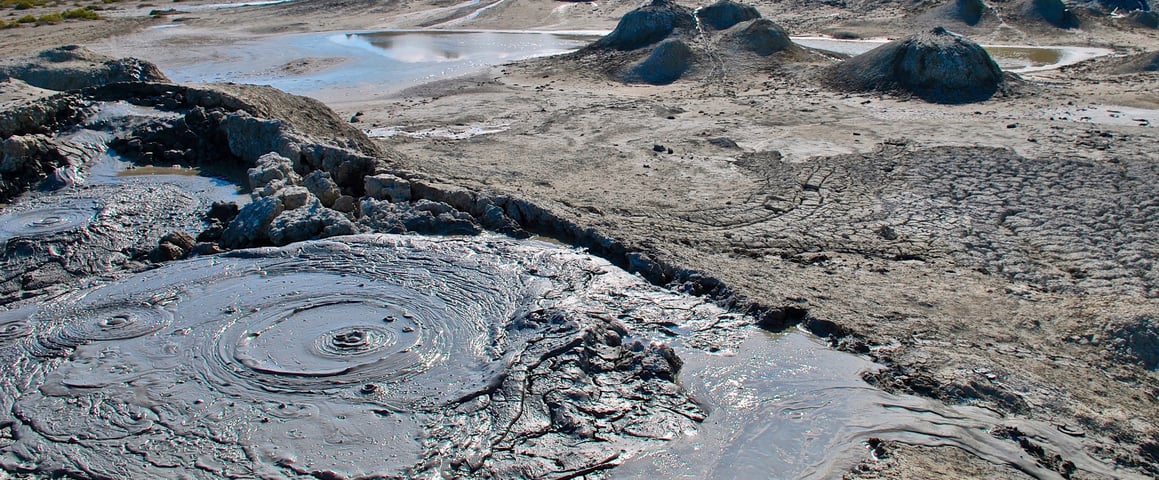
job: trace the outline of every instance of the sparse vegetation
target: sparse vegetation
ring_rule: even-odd
[[[38,20],[34,15],[25,15],[17,19],[16,22],[20,24],[34,23]]]
[[[89,8],[78,8],[76,9],[66,10],[60,13],[60,16],[66,19],[97,20],[101,18],[98,13]]]
[[[36,19],[36,25],[53,24],[61,23],[64,19],[61,13],[51,13],[42,15]]]

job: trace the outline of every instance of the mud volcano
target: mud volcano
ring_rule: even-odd
[[[1003,72],[980,45],[938,26],[930,31],[886,44],[831,67],[827,73],[827,81],[837,89],[853,91],[875,91],[911,94],[929,102],[954,104],[983,101],[993,96],[1004,83]]]
[[[1026,19],[1044,22],[1055,27],[1067,29],[1078,28],[1080,24],[1079,18],[1071,11],[1067,7],[1065,3],[1060,0],[1022,0],[1019,4],[1019,14]]]
[[[655,0],[650,4],[626,14],[612,33],[574,54],[570,57],[591,63],[611,77],[630,83],[669,84],[682,78],[699,77],[719,78],[729,71],[758,68],[764,60],[752,57],[768,57],[783,51],[802,52],[806,50],[794,45],[784,30],[769,19],[762,19],[755,8],[727,0],[723,0],[694,11],[666,0]]]
[[[543,244],[494,239],[434,239],[377,235],[236,252],[175,263],[95,289],[69,294],[49,304],[0,312],[0,357],[8,366],[0,407],[0,464],[8,471],[98,478],[267,477],[310,475],[323,478],[426,474],[467,475],[480,469],[500,477],[566,475],[612,462],[608,452],[629,453],[695,429],[705,414],[674,382],[681,363],[668,346],[651,340],[654,324],[683,329],[737,317],[709,304],[652,287],[596,258]]]
[[[668,0],[653,0],[651,3],[625,14],[612,32],[591,45],[589,49],[602,50],[609,49],[623,51],[635,50],[655,44],[682,30],[695,29],[696,23],[691,10]]]
[[[1159,51],[1145,53],[1129,56],[1120,61],[1113,69],[1113,73],[1124,74],[1159,71]]]

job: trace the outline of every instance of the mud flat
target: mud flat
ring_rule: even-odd
[[[717,476],[763,468],[787,457],[805,460],[780,470],[785,476],[1039,478],[1148,478],[1159,472],[1157,376],[1155,198],[1155,74],[1145,69],[1155,33],[1092,5],[1067,13],[1060,2],[1011,2],[995,5],[810,5],[780,2],[723,8],[736,23],[705,22],[699,5],[680,6],[672,30],[644,46],[523,62],[408,89],[396,97],[336,104],[340,117],[306,100],[239,85],[198,88],[154,84],[101,87],[81,97],[47,97],[40,106],[82,105],[132,96],[180,112],[180,118],[152,119],[122,135],[127,156],[155,163],[173,149],[196,159],[213,150],[244,166],[255,201],[232,216],[198,218],[216,249],[290,242],[289,246],[195,258],[142,273],[144,257],[44,282],[15,281],[5,317],[5,347],[24,382],[5,384],[11,415],[4,468],[16,473],[62,470],[84,478],[168,468],[216,476],[239,464],[244,474],[355,475],[372,470],[496,476]],[[1106,47],[1115,53],[1055,69],[1005,76],[982,102],[934,105],[894,86],[852,93],[821,81],[840,59],[783,42],[789,34],[900,38],[931,29],[930,18],[977,43]],[[210,35],[183,41],[224,45],[249,36],[416,27],[610,29],[635,3],[553,5],[511,0],[450,5],[355,5],[333,10],[314,2],[180,13],[148,23],[207,29]],[[535,297],[550,307],[505,310],[505,322],[455,322],[475,344],[400,341],[434,323],[394,326],[372,317],[398,303],[435,316],[491,313],[494,293],[518,306]],[[506,240],[351,237],[316,242],[315,237],[367,231],[473,234],[486,228],[518,236],[539,234],[588,249],[603,261]],[[414,352],[453,351],[466,364],[447,372],[419,359],[407,374],[376,369]],[[65,212],[40,218],[14,217],[16,227],[81,232],[93,217]],[[834,349],[863,355],[855,360],[796,336],[761,344],[752,323],[777,332],[799,324]],[[618,272],[554,266],[549,257],[574,265],[618,266],[694,297],[660,290]],[[322,71],[343,65],[316,56],[285,62],[286,71]],[[199,124],[233,133],[204,145],[181,138]],[[338,438],[390,444],[397,456],[370,455]],[[351,419],[397,424],[398,438],[360,430]],[[475,298],[453,297],[448,309],[425,308],[463,283]],[[189,363],[168,363],[184,343],[205,345]],[[52,426],[66,419],[94,436],[75,438]],[[92,199],[77,194],[54,206],[84,210]],[[502,285],[463,278],[463,262]],[[100,48],[136,48],[132,36],[103,41]],[[10,82],[22,99],[52,94]],[[787,439],[813,427],[827,432],[797,444]],[[167,408],[154,389],[185,399]],[[79,444],[95,454],[82,460],[67,455]],[[138,443],[154,433],[173,449]],[[199,321],[183,312],[189,305],[211,313]],[[196,292],[226,292],[227,306]],[[462,389],[435,388],[445,373]],[[150,238],[137,252],[174,243]],[[320,291],[318,283],[349,285],[340,292]],[[99,415],[59,417],[87,406]],[[795,371],[816,373],[797,388]],[[52,308],[33,307],[44,298],[62,300]],[[614,276],[639,287],[601,284]],[[103,463],[135,451],[133,462]],[[358,297],[354,279],[375,294]],[[412,393],[397,382],[419,378]],[[515,325],[501,333],[478,325]],[[55,259],[59,246],[34,255]],[[3,213],[25,214],[17,202]],[[354,128],[377,134],[374,144]]]

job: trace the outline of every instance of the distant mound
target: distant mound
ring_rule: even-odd
[[[1061,0],[1021,0],[1019,4],[1019,12],[1022,17],[1031,20],[1036,20],[1045,22],[1055,27],[1067,29],[1076,28],[1080,26],[1080,22],[1077,16],[1071,11],[1067,7]]]
[[[1114,73],[1123,74],[1159,71],[1159,51],[1155,51],[1146,53],[1129,56],[1121,60],[1112,70]]]
[[[833,66],[827,71],[827,81],[837,89],[855,91],[876,91],[908,93],[933,103],[968,103],[986,100],[994,95],[1003,84],[1003,72],[980,45],[938,26],[929,31],[887,44]]]
[[[759,18],[748,22],[724,33],[721,43],[734,45],[736,49],[751,52],[761,56],[767,56],[790,49],[800,49],[790,38],[787,32],[780,26],[768,19]]]
[[[627,13],[623,16],[615,29],[608,35],[590,45],[587,49],[630,51],[656,44],[681,30],[695,30],[696,22],[691,10],[667,0],[653,0],[650,4]]]
[[[742,22],[761,18],[760,14],[754,7],[737,3],[730,0],[722,0],[710,5],[699,9],[694,12],[702,25],[710,27],[716,30],[723,30],[728,29]]]
[[[0,80],[11,78],[21,80],[30,85],[49,90],[64,91],[123,82],[159,82],[166,83],[171,82],[156,66],[148,62],[132,58],[117,59],[99,54],[80,46],[70,45],[47,50],[35,56],[16,59],[0,65]]]
[[[982,0],[952,0],[944,5],[935,9],[935,13],[945,19],[958,21],[970,26],[974,26],[980,23],[986,15],[992,11]]]
[[[1132,11],[1126,16],[1130,21],[1138,25],[1149,28],[1155,29],[1159,28],[1159,12],[1149,11],[1146,12],[1142,11]]]
[[[716,76],[759,69],[771,62],[828,61],[826,57],[794,44],[784,29],[770,20],[762,18],[755,8],[729,0],[722,0],[695,11],[667,0],[654,0],[649,4],[625,14],[614,31],[591,45],[568,56],[615,79],[629,83],[668,84],[687,77]],[[793,56],[780,53],[792,52]]]

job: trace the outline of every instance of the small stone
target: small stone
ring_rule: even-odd
[[[354,197],[347,195],[340,195],[334,202],[331,208],[342,213],[349,213],[354,212],[356,204]]]
[[[188,250],[192,249],[196,242],[193,237],[189,233],[182,231],[173,231],[162,237],[159,243],[169,243],[178,247],[187,252]]]

